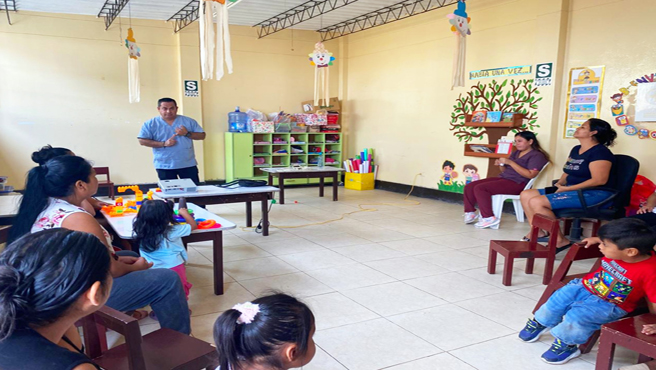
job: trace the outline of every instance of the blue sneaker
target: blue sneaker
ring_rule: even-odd
[[[550,349],[543,354],[542,359],[546,362],[550,364],[563,364],[574,358],[575,358],[581,355],[581,351],[579,349],[577,345],[568,345],[557,338],[552,344]]]
[[[542,334],[549,328],[542,325],[534,319],[528,319],[526,326],[519,332],[519,338],[523,341],[528,343],[537,341]]]

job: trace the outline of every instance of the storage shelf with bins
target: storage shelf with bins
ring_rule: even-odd
[[[287,167],[293,164],[317,167],[317,163],[312,163],[322,156],[326,166],[342,166],[342,133],[269,133],[265,134],[247,133],[225,133],[226,182],[238,179],[251,179],[266,180],[269,176],[261,168],[272,168]],[[318,183],[320,179],[285,179],[285,185]],[[254,158],[264,158],[264,164],[254,164]],[[332,158],[334,163],[326,163],[325,158]],[[274,185],[278,184],[278,179],[274,177]],[[324,181],[328,183],[333,180],[328,178]],[[275,153],[284,149],[285,153]],[[329,153],[325,153],[328,149]]]
[[[511,154],[501,154],[495,153],[496,144],[500,138],[507,135],[509,131],[522,126],[525,115],[518,113],[514,113],[512,122],[471,122],[472,117],[471,113],[466,115],[464,125],[468,127],[480,127],[484,128],[487,135],[488,140],[490,144],[467,143],[464,147],[464,156],[488,158],[490,162],[489,166],[488,177],[492,177],[498,175],[500,171],[497,166],[493,165],[495,160],[499,158],[508,158]],[[470,146],[483,146],[489,148],[493,151],[492,153],[485,153],[473,151]]]

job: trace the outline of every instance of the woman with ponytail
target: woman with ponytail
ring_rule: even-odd
[[[311,361],[315,354],[316,348],[313,338],[315,330],[314,316],[307,305],[288,295],[279,293],[259,298],[253,301],[235,305],[232,309],[226,311],[217,318],[214,327],[214,337],[219,357],[220,369],[227,370],[283,370],[302,367]]]
[[[131,311],[150,305],[157,316],[162,327],[189,334],[191,329],[187,302],[181,282],[176,273],[167,269],[149,269],[153,265],[141,257],[115,256],[109,235],[96,219],[81,207],[81,202],[95,194],[98,184],[93,167],[82,157],[64,155],[52,158],[45,163],[30,170],[28,174],[25,189],[14,224],[10,231],[10,242],[28,233],[34,233],[45,229],[62,228],[93,234],[105,245],[112,256],[111,272],[115,280],[107,305],[119,311]]]
[[[67,148],[59,147],[53,147],[50,145],[46,145],[39,150],[32,153],[31,157],[32,161],[39,165],[44,165],[49,160],[56,157],[65,155],[68,156],[75,156],[74,152]],[[103,206],[110,205],[109,203],[103,202],[91,197],[82,202],[81,207],[89,213],[95,216],[96,212],[100,210]]]
[[[112,286],[112,278],[110,272],[110,258],[104,245],[94,235],[62,229],[53,229],[26,235],[7,246],[0,256],[0,369],[7,370],[85,370],[100,369],[84,355],[80,342],[65,336],[77,321],[101,308],[107,300]],[[57,344],[63,341],[73,350],[68,350]]]

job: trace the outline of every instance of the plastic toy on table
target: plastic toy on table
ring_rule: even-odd
[[[129,213],[137,213],[143,201],[144,197],[142,192],[136,184],[131,186],[122,186],[118,187],[118,192],[122,193],[128,190],[131,190],[135,192],[136,199],[124,201],[123,197],[118,197],[115,202],[115,205],[111,206],[105,206],[101,209],[106,212],[110,217],[119,217]],[[147,192],[146,199],[151,200],[153,199],[153,194],[152,190]]]

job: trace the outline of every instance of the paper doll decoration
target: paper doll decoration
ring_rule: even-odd
[[[125,45],[129,52],[128,67],[128,76],[129,98],[129,103],[135,103],[140,101],[140,79],[138,57],[141,57],[140,50],[141,50],[137,45],[132,28],[128,28],[128,37],[125,41]]]
[[[614,118],[617,125],[623,127],[623,132],[627,135],[632,136],[636,136],[641,139],[647,139],[649,138],[656,139],[656,130],[642,127],[639,123],[635,122],[632,123],[628,115],[629,113],[625,106],[625,98],[631,94],[631,89],[645,83],[656,83],[656,73],[649,74],[646,74],[629,82],[628,86],[619,88],[619,92],[614,94],[610,98],[615,102],[611,106],[611,113]]]
[[[206,81],[215,78],[220,81],[224,75],[224,60],[229,74],[233,74],[233,66],[231,54],[231,41],[229,28],[228,7],[225,0],[201,0],[204,5],[203,14],[199,17],[200,29],[201,69],[202,79]],[[227,0],[234,3],[237,0]]]
[[[457,86],[464,87],[466,52],[466,36],[471,35],[470,24],[471,17],[470,19],[466,12],[466,7],[465,0],[459,0],[457,4],[457,9],[451,14],[447,15],[450,24],[452,24],[451,30],[456,35],[457,45],[454,57],[452,77],[452,89]]]
[[[324,105],[328,106],[329,98],[329,66],[332,66],[335,59],[332,53],[328,52],[322,42],[315,43],[315,49],[312,53],[308,54],[312,65],[315,66],[315,80],[314,103],[315,106],[319,106],[322,99],[324,101]]]
[[[452,161],[446,160],[445,160],[442,166],[443,175],[441,178],[443,182],[444,185],[453,185],[453,181],[458,177],[458,173],[454,171],[455,167],[455,165]]]

